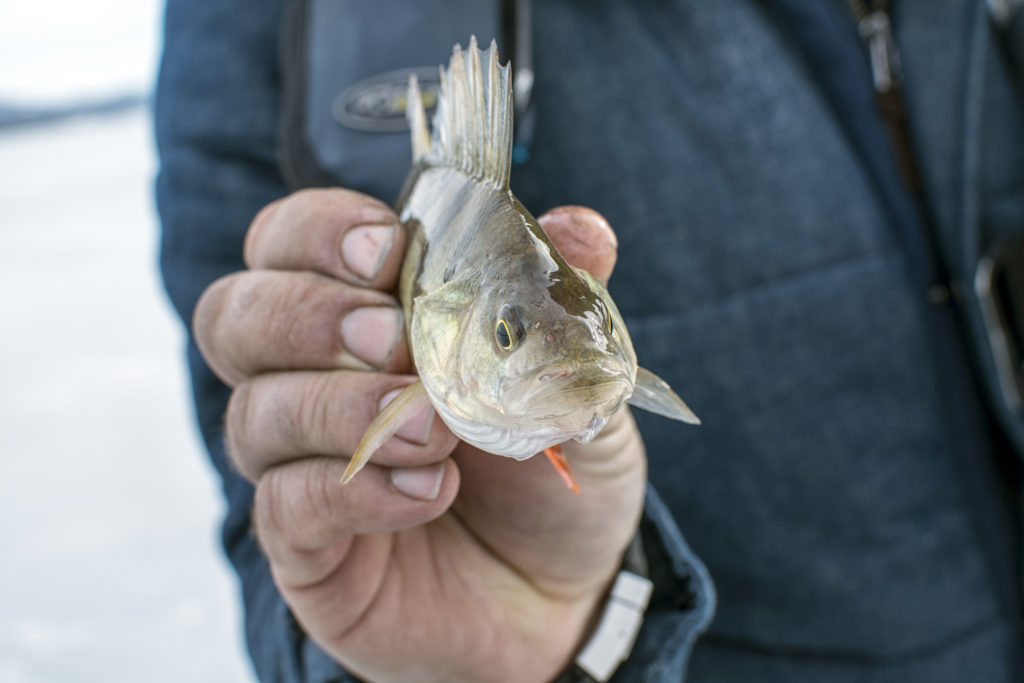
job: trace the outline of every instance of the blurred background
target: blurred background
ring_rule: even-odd
[[[0,2],[0,341],[0,439],[0,682],[39,683],[80,681],[225,682],[252,680],[243,650],[235,584],[220,553],[217,528],[221,512],[219,490],[194,430],[183,361],[183,334],[160,288],[156,264],[158,228],[151,194],[156,164],[149,119],[149,100],[160,52],[161,0],[56,0],[44,3]]]

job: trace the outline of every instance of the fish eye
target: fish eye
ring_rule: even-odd
[[[496,325],[495,332],[495,338],[497,343],[500,348],[506,351],[511,350],[513,344],[513,340],[511,330],[507,321],[503,319],[499,319]]]
[[[524,335],[524,329],[516,306],[506,303],[497,313],[494,331],[495,344],[503,351],[510,352],[520,344]]]

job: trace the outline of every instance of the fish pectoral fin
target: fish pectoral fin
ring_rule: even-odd
[[[462,323],[471,307],[479,287],[480,273],[471,269],[464,270],[429,294],[421,294],[414,299],[409,335],[411,347],[416,349],[416,366],[443,372],[456,356],[460,330],[465,327]]]
[[[368,427],[354,453],[341,479],[341,485],[347,484],[366,464],[374,452],[386,441],[395,434],[406,421],[426,405],[430,404],[429,397],[421,381],[417,381],[404,389],[382,410]]]
[[[472,302],[478,289],[481,278],[480,272],[472,268],[461,268],[447,281],[429,293],[421,294],[414,299],[414,309],[429,314],[457,316],[465,312],[466,307]]]
[[[700,420],[686,404],[671,388],[666,382],[652,372],[641,367],[638,371],[633,395],[627,400],[629,404],[638,408],[676,420],[696,425],[701,424]]]

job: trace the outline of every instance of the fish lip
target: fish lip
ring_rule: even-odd
[[[583,373],[575,366],[545,367],[523,375],[516,381],[514,386],[504,391],[501,400],[506,413],[512,415],[526,415],[540,413],[536,419],[547,421],[574,415],[588,415],[586,421],[614,413],[632,392],[633,384],[628,371],[617,363],[600,363],[605,377],[592,381],[593,374]],[[573,401],[573,396],[588,395],[589,402],[581,404]]]
[[[565,379],[583,372],[587,372],[597,369],[608,378],[603,383],[621,378],[630,379],[627,363],[616,355],[607,353],[599,353],[561,363],[546,363],[537,367],[527,369],[510,378],[518,382],[547,382],[553,380]]]

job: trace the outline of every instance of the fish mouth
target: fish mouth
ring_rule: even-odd
[[[615,412],[632,393],[633,382],[627,371],[616,363],[604,361],[575,365],[549,366],[535,370],[510,382],[502,392],[501,401],[506,414],[512,417],[537,424],[542,423],[567,431],[584,431],[596,420],[606,418]]]

